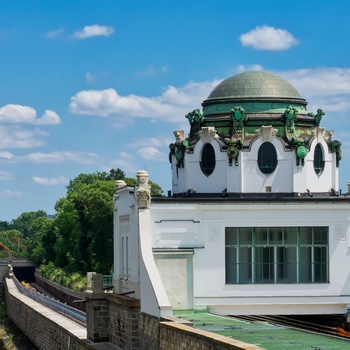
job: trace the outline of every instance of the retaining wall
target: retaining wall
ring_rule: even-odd
[[[89,345],[86,335],[86,329],[72,321],[56,313],[26,296],[20,293],[14,283],[11,279],[5,279],[5,292],[8,315],[38,348],[44,350],[60,350],[64,349],[69,350],[90,350],[95,349]]]

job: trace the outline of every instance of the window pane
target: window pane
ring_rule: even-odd
[[[297,283],[297,270],[296,263],[297,259],[296,252],[296,247],[287,247],[289,248],[282,247],[278,247],[276,257],[277,255],[277,283]]]
[[[202,150],[201,163],[201,168],[203,173],[208,176],[212,174],[214,170],[215,166],[215,151],[212,145],[208,143],[206,144],[205,144]]]
[[[265,143],[262,143],[258,151],[258,165],[260,170],[265,174],[270,174],[274,172],[277,166],[277,153],[275,148],[272,143],[268,142],[263,142]]]
[[[256,283],[274,283],[274,248],[270,247],[256,247],[256,264],[255,268],[256,274],[256,280],[255,278]]]
[[[268,228],[255,228],[255,233],[256,245],[267,245],[268,243]]]
[[[321,175],[324,169],[324,163],[325,165],[323,154],[323,150],[321,145],[319,144],[317,144],[314,151],[314,163],[313,161],[314,166],[314,170],[317,175]]]
[[[312,244],[313,240],[313,227],[301,227],[300,230],[300,244]]]
[[[252,228],[239,228],[239,245],[252,245]]]
[[[284,228],[284,244],[287,245],[293,245],[297,244],[297,237],[298,229],[295,227],[286,227],[288,228]]]
[[[237,248],[226,248],[225,253],[226,251],[226,283],[233,284],[237,283],[238,282],[237,277]]]

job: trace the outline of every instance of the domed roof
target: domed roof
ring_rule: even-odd
[[[234,99],[247,100],[273,100],[282,99],[303,100],[298,92],[289,82],[278,76],[269,72],[257,71],[248,71],[230,77],[224,80],[215,87],[209,95],[206,101]]]

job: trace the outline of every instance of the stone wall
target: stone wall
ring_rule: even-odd
[[[20,295],[20,292],[14,293],[14,288],[5,283],[7,311],[9,316],[16,324],[39,349],[48,350],[59,350],[63,349],[76,350],[89,350],[93,349],[88,343],[86,339],[86,335],[81,338],[78,334],[72,333],[74,327],[68,327],[71,321],[67,320],[67,327],[64,327],[55,320],[44,314],[39,304],[34,301],[26,302],[27,297]],[[34,308],[35,303],[38,305]]]
[[[108,295],[109,307],[109,328],[110,336],[109,341],[113,344],[125,350],[135,350],[142,349],[146,350],[147,349],[139,346],[139,327],[140,305],[139,300],[124,296],[113,294]],[[155,350],[157,348],[151,348]]]
[[[48,316],[46,311],[41,310],[38,306],[34,307],[29,304],[35,301],[25,302],[26,297],[18,293],[9,292],[7,283],[5,283],[5,291],[8,315],[39,349],[48,350],[59,350],[63,349],[76,350],[86,350],[97,349],[97,343],[106,342],[124,350],[205,350],[209,349],[222,350],[262,350],[259,347],[212,333],[193,328],[191,322],[171,317],[160,319],[151,315],[140,312],[140,301],[126,296],[109,293],[85,293],[87,309],[87,327],[83,336],[74,331],[72,326],[64,327],[57,322],[56,317]]]

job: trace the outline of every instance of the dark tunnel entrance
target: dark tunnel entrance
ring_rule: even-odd
[[[36,266],[13,266],[13,272],[15,276],[20,282],[25,281],[29,283],[34,283],[35,281],[35,275],[34,277],[35,271]]]

